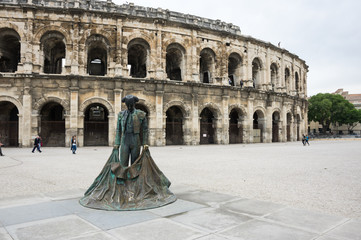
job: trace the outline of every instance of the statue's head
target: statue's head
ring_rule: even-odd
[[[139,101],[138,97],[132,95],[128,95],[126,96],[122,99],[123,104],[124,103],[125,103],[128,109],[128,110],[132,112],[135,108],[135,103]]]

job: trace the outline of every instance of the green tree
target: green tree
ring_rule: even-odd
[[[322,132],[326,133],[327,129],[329,129],[330,124],[337,124],[335,123],[344,124],[348,124],[349,127],[353,128],[360,120],[359,115],[359,111],[356,110],[353,104],[346,100],[340,95],[336,94],[331,94],[327,93],[325,94],[319,93],[319,94],[312,96],[309,100],[308,116],[310,121],[315,121],[320,123],[323,127]]]

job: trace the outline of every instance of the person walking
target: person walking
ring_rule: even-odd
[[[2,152],[2,146],[4,146],[4,145],[0,140],[0,156],[4,156],[4,154]]]
[[[41,154],[42,151],[40,150],[41,144],[41,139],[39,135],[34,139],[34,146],[32,150],[32,152],[33,154],[36,148]]]
[[[309,137],[310,136],[306,135],[305,140],[305,146],[307,142],[308,145],[310,145],[309,142]]]
[[[76,154],[77,146],[77,142],[75,134],[73,137],[72,135],[71,142],[71,148],[69,149],[71,149],[73,154]]]

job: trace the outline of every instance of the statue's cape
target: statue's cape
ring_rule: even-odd
[[[119,149],[114,149],[103,169],[86,192],[83,198],[80,199],[80,204],[86,207],[107,210],[137,210],[154,208],[166,205],[175,201],[177,197],[168,189],[171,183],[168,179],[157,166],[152,158],[148,149],[143,151],[135,162],[130,166],[125,168],[120,165],[119,158]]]

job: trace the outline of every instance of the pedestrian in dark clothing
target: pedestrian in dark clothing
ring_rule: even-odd
[[[75,154],[77,149],[77,142],[75,134],[73,137],[72,135],[71,142],[71,148],[69,149],[71,149],[73,154]]]
[[[308,145],[310,145],[309,142],[309,137],[310,136],[306,135],[305,140],[305,146],[307,142]]]
[[[41,144],[41,139],[38,135],[34,140],[34,146],[32,152],[33,154],[36,148],[41,154],[42,151],[40,150]]]
[[[1,147],[4,146],[0,141],[0,155],[0,156],[4,156],[2,152],[2,148]]]

